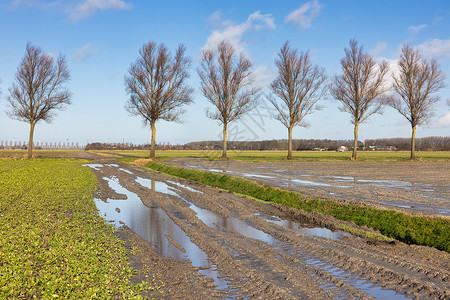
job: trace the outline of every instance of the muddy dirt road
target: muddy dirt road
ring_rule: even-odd
[[[135,249],[132,259],[133,265],[141,270],[139,277],[152,276],[164,283],[167,297],[173,299],[340,299],[395,299],[416,298],[450,299],[450,254],[430,248],[396,243],[374,242],[342,232],[329,230],[337,228],[337,221],[316,213],[303,213],[286,208],[261,203],[196,183],[167,176],[135,166],[127,165],[110,158],[90,158],[94,160],[88,165],[97,176],[101,185],[96,201],[99,212],[121,229],[120,233]],[[161,296],[158,292],[147,296]]]
[[[199,159],[174,159],[166,164],[223,173],[226,172],[231,175],[243,177],[263,183],[297,191],[314,197],[327,198],[343,201],[401,210],[416,213],[450,216],[450,162],[431,162],[427,163],[419,162],[262,162],[210,161]]]

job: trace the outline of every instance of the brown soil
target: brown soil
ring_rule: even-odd
[[[336,229],[341,222],[317,213],[305,213],[277,205],[269,205],[196,183],[167,176],[136,166],[125,165],[111,158],[92,157],[93,163],[100,164],[101,168],[93,169],[100,182],[100,198],[104,200],[111,199],[125,199],[126,195],[118,193],[111,189],[105,178],[115,178],[120,185],[138,196],[147,207],[161,207],[174,223],[186,233],[190,240],[206,253],[211,264],[228,283],[228,288],[217,289],[212,279],[199,272],[207,267],[194,267],[188,259],[175,259],[163,256],[155,245],[142,238],[124,225],[119,234],[136,250],[131,252],[131,262],[140,272],[136,280],[144,278],[155,278],[157,283],[162,281],[164,294],[157,292],[147,292],[148,297],[167,297],[173,299],[253,298],[258,299],[315,299],[358,298],[387,297],[382,294],[372,294],[373,290],[366,290],[346,279],[350,276],[356,276],[377,286],[417,299],[433,298],[438,299],[450,299],[449,254],[432,248],[395,243],[381,242],[353,236],[349,236],[336,240],[305,235],[289,228],[280,226],[261,217],[260,212],[275,220],[288,220],[300,223],[307,227],[325,226],[331,229]],[[140,185],[136,180],[137,176],[157,182],[162,182],[176,190],[185,200],[173,195],[160,193],[155,187]],[[190,202],[223,218],[224,222],[205,224],[193,209]],[[257,231],[243,235],[239,228],[226,225],[234,220],[240,220]],[[183,253],[187,253],[191,249],[185,249],[171,236],[162,236]],[[273,240],[268,241],[258,238],[258,234],[265,234]],[[176,184],[193,188],[199,192],[189,190]],[[334,267],[345,273],[341,277]]]
[[[356,299],[390,299],[398,295],[418,299],[450,299],[450,254],[431,248],[405,244],[400,242],[390,243],[353,236],[346,236],[340,239],[320,238],[300,233],[294,227],[295,221],[305,227],[325,227],[334,230],[344,223],[318,213],[307,213],[281,206],[262,203],[197,183],[160,174],[141,167],[124,164],[113,158],[101,157],[87,152],[71,155],[90,159],[100,167],[91,169],[99,180],[98,198],[112,205],[122,205],[131,199],[126,194],[136,195],[149,210],[162,209],[172,222],[208,257],[209,266],[193,266],[190,260],[166,257],[158,245],[143,238],[130,229],[137,224],[126,224],[117,232],[125,241],[130,254],[130,262],[138,271],[135,282],[153,278],[155,286],[161,286],[158,291],[148,291],[143,295],[147,297],[177,299],[218,299],[222,298],[243,299]],[[405,164],[397,168],[388,163],[364,164],[350,162],[346,163],[293,164],[289,163],[266,164],[259,163],[221,162],[230,170],[239,170],[247,173],[255,171],[252,167],[269,167],[273,170],[295,171],[316,176],[319,181],[323,175],[357,176],[363,172],[370,179],[385,179],[420,178],[420,183],[448,186],[448,173],[436,164],[429,167],[425,164]],[[174,233],[158,236],[159,240],[168,242],[182,255],[188,255],[192,250],[183,246]],[[217,287],[213,278],[200,274],[212,267],[228,285],[224,288]],[[203,165],[203,161],[178,160],[170,163],[180,165]],[[320,195],[322,186],[318,186],[315,190],[287,187],[314,195]],[[217,217],[213,223],[200,215],[199,208]],[[127,191],[111,189],[110,179],[121,185]],[[170,188],[165,194],[154,183],[163,183]],[[375,286],[368,288],[355,281],[356,277]],[[283,227],[274,221],[286,220],[291,226]],[[138,177],[152,181],[151,186],[139,182]],[[427,177],[416,176],[418,167]],[[116,208],[119,218],[127,212]],[[384,293],[376,287],[391,290],[391,294]],[[151,228],[155,233],[169,228]],[[219,168],[205,163],[204,168]],[[347,201],[362,201],[347,196]],[[269,183],[262,178],[257,179],[262,182]],[[154,226],[166,226],[156,222]]]

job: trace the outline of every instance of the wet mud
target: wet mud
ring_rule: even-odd
[[[197,183],[168,176],[139,167],[127,165],[109,158],[91,157],[92,161],[88,166],[99,179],[100,185],[96,200],[99,214],[116,226],[120,234],[134,250],[130,259],[139,271],[139,278],[152,278],[164,282],[164,295],[171,299],[392,299],[426,298],[450,299],[450,255],[432,248],[406,245],[400,242],[388,243],[369,240],[336,230],[341,222],[317,213],[306,213],[278,205],[265,204]],[[261,172],[259,179],[267,179],[274,176]],[[149,291],[148,297],[163,297]],[[244,173],[253,174],[252,170],[244,169]]]
[[[309,162],[247,162],[225,161],[210,161],[199,159],[175,159],[166,164],[214,172],[224,173],[250,179],[261,183],[297,191],[310,196],[392,209],[396,209],[413,213],[445,216],[450,218],[450,163],[446,162]]]

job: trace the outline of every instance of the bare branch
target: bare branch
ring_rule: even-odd
[[[224,126],[224,152],[223,156],[226,157],[226,126],[233,121],[237,119],[255,107],[260,89],[253,86],[252,72],[250,71],[251,65],[250,61],[242,54],[238,59],[234,49],[231,45],[223,41],[217,46],[217,51],[207,50],[203,51],[201,63],[197,71],[201,81],[201,89],[203,94],[216,108],[215,112],[207,111],[207,117],[220,121]]]
[[[43,53],[41,48],[35,47],[28,43],[26,47],[26,53],[19,66],[13,83],[9,90],[9,95],[7,99],[10,107],[7,113],[10,117],[30,124],[30,136],[28,157],[32,157],[33,137],[34,126],[41,120],[51,122],[54,117],[57,110],[61,110],[70,104],[71,93],[64,85],[69,81],[70,76],[65,58],[61,54],[56,60],[50,55]]]
[[[436,60],[427,60],[421,56],[419,52],[411,47],[406,43],[402,49],[401,57],[398,64],[399,70],[398,76],[393,76],[394,83],[392,88],[398,96],[389,98],[389,105],[394,108],[410,122],[413,132],[411,146],[411,159],[415,158],[414,150],[415,134],[416,127],[427,123],[433,115],[432,108],[433,104],[441,98],[432,95],[445,86],[445,76]]]
[[[296,126],[309,126],[303,119],[309,114],[319,109],[316,103],[320,100],[324,98],[327,92],[327,87],[326,85],[327,77],[323,68],[313,65],[308,52],[304,53],[298,53],[296,49],[291,49],[287,41],[280,50],[278,58],[275,62],[278,69],[278,77],[270,84],[271,94],[268,99],[274,106],[279,113],[274,117],[279,120],[284,126],[288,128],[289,141],[288,154],[288,159],[292,159],[292,129]]]
[[[168,121],[180,121],[180,117],[183,112],[181,108],[183,105],[192,103],[191,95],[194,90],[188,86],[186,82],[189,75],[187,72],[191,65],[191,59],[185,56],[185,52],[186,48],[182,45],[179,46],[174,56],[172,56],[164,44],[157,46],[155,42],[150,42],[143,46],[139,53],[139,58],[129,68],[128,74],[125,78],[126,91],[130,96],[130,98],[124,107],[132,114],[137,115],[142,117],[145,124],[149,124],[152,128],[152,144],[151,157],[154,157],[154,126],[157,120],[161,119]]]
[[[352,122],[355,126],[355,145],[352,158],[356,160],[357,142],[357,133],[359,124],[366,122],[369,117],[376,113],[381,113],[381,109],[383,104],[382,97],[388,88],[384,85],[384,78],[388,71],[388,65],[385,61],[378,65],[370,54],[365,53],[362,46],[358,48],[357,40],[352,39],[350,42],[350,49],[345,48],[345,57],[341,59],[342,70],[342,74],[334,76],[332,83],[331,92],[332,96],[341,102],[342,106],[339,110],[350,113],[352,117]]]

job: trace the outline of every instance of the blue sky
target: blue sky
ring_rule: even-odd
[[[340,62],[350,38],[354,38],[378,59],[386,59],[394,66],[403,43],[409,43],[427,57],[437,59],[447,77],[447,87],[440,91],[441,101],[434,106],[435,115],[429,125],[418,128],[417,136],[449,136],[450,130],[450,72],[450,1],[328,1],[324,0],[302,1],[195,1],[111,0],[0,0],[0,141],[28,141],[29,125],[9,118],[5,113],[7,109],[6,97],[28,42],[40,47],[47,53],[66,55],[71,75],[69,87],[73,94],[72,103],[66,110],[59,112],[52,123],[38,123],[35,133],[35,141],[48,142],[120,142],[147,143],[150,139],[150,129],[137,117],[129,115],[123,108],[128,98],[124,86],[124,78],[131,63],[135,61],[143,44],[152,41],[166,44],[173,52],[181,42],[187,47],[187,53],[193,60],[189,82],[195,90],[193,104],[185,107],[182,124],[157,121],[157,142],[184,143],[193,141],[221,139],[221,125],[216,121],[206,118],[205,110],[212,107],[201,94],[196,70],[203,49],[216,45],[220,40],[225,39],[252,61],[256,79],[261,86],[267,86],[276,75],[274,60],[284,42],[289,40],[292,47],[302,51],[309,50],[315,63],[325,68],[328,75],[332,76],[340,72]],[[339,103],[330,96],[320,104],[326,108],[307,116],[309,128],[295,127],[292,137],[300,139],[353,139],[353,129],[349,115],[339,110]],[[256,110],[230,126],[229,139],[236,140],[286,139],[287,129],[272,117],[274,110],[263,98]],[[360,140],[387,137],[410,137],[411,129],[405,118],[391,108],[384,108],[384,114],[371,117],[367,123],[360,126]]]

